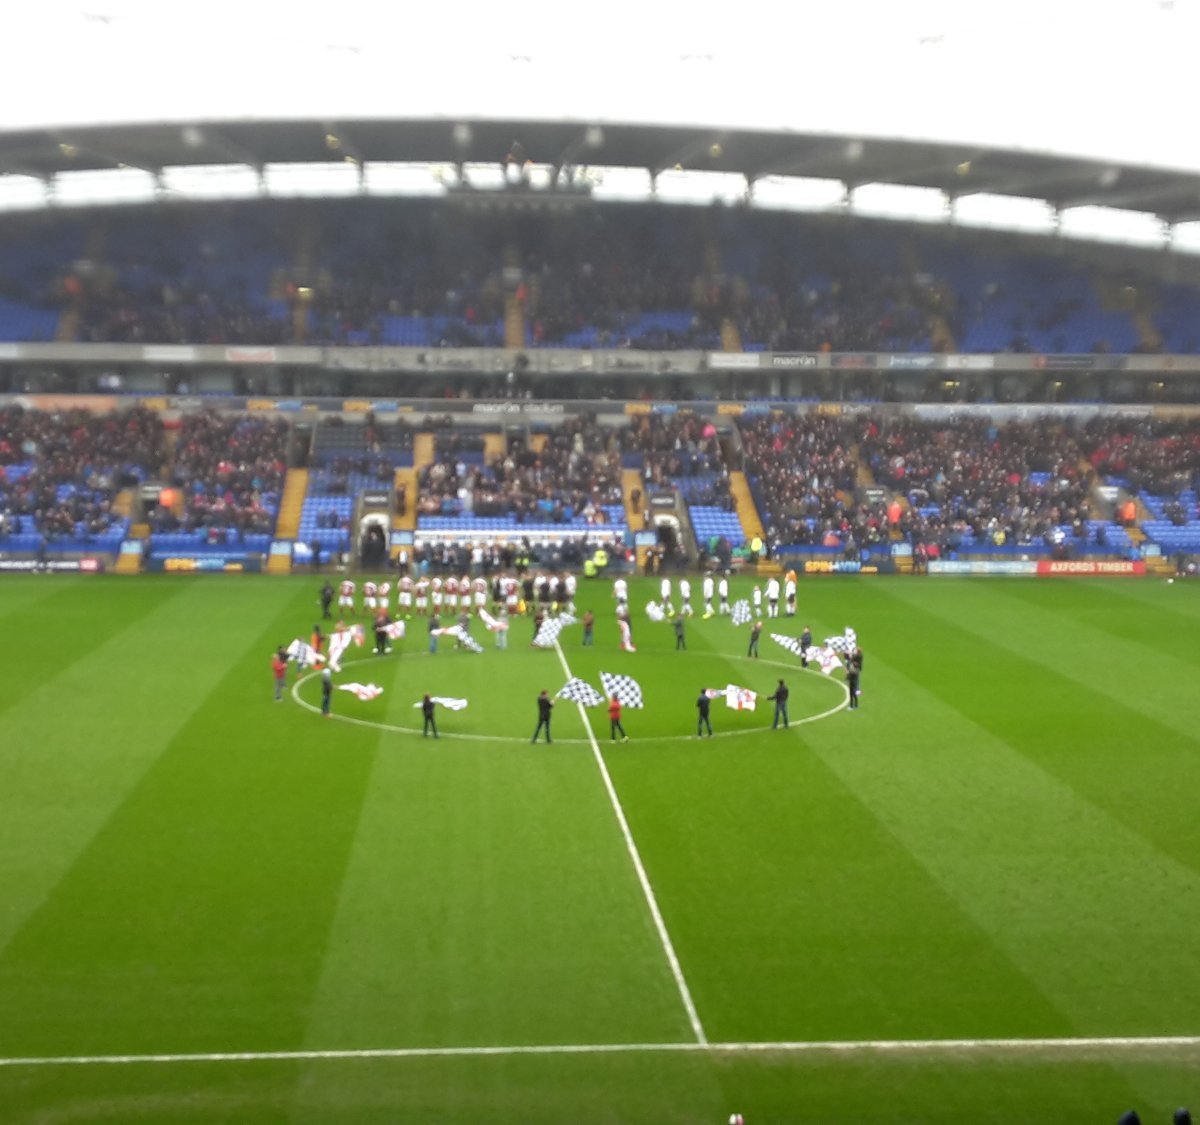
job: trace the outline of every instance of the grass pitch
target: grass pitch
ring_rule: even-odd
[[[580,606],[597,612],[596,646],[582,648],[579,626],[562,633],[562,654],[530,649],[531,623],[514,621],[507,652],[463,653],[443,639],[435,656],[419,623],[387,658],[352,649],[339,681],[377,682],[385,692],[369,703],[335,691],[333,721],[317,716],[318,683],[289,679],[289,698],[273,703],[269,653],[316,621],[317,582],[222,576],[118,579],[56,576],[7,577],[0,585],[0,619],[8,642],[0,720],[0,1115],[5,1121],[218,1122],[721,1122],[737,1110],[750,1122],[1097,1122],[1135,1105],[1147,1122],[1200,1099],[1200,824],[1194,798],[1200,787],[1200,588],[1148,581],[824,579],[801,584],[801,618],[776,623],[787,634],[810,622],[818,639],[854,625],[866,652],[861,710],[847,714],[841,680],[805,671],[764,633],[758,662],[745,657],[746,631],[721,618],[687,623],[687,652],[642,612],[652,586],[633,585],[635,654],[619,652],[608,585],[581,583]],[[606,714],[558,702],[553,746],[531,745],[537,691],[564,683],[564,665],[598,686],[600,670],[635,676],[647,708],[624,713],[630,743],[610,743]],[[695,739],[698,690],[733,683],[769,694],[781,675],[791,687],[791,729],[772,732],[770,703],[740,714],[713,702],[714,739]],[[438,713],[442,739],[422,740],[416,702],[424,692],[468,698],[467,711]]]

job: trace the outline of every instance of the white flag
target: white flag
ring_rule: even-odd
[[[397,620],[387,625],[384,631],[386,636],[390,639],[399,639],[405,636],[406,629],[404,620]]]
[[[364,642],[364,632],[361,624],[357,624],[349,628],[337,631],[330,635],[329,654],[329,666],[335,671],[341,671],[340,658],[352,642],[361,647]]]
[[[604,696],[588,682],[578,677],[572,677],[556,694],[556,698],[562,698],[579,703],[586,707],[597,706],[605,702]]]
[[[732,614],[732,623],[737,626],[747,623],[751,620],[752,615],[749,601],[745,599],[740,599],[734,603]]]
[[[757,692],[729,683],[724,692],[726,706],[731,709],[739,711],[746,710],[752,711],[756,710]]]
[[[605,695],[610,697],[615,695],[623,706],[630,708],[644,708],[641,686],[631,677],[621,674],[612,674],[601,671],[600,676]]]
[[[374,684],[347,683],[336,685],[339,690],[348,691],[353,693],[359,699],[365,701],[373,699],[382,694],[383,688]]]
[[[431,697],[431,702],[438,704],[450,710],[455,711],[465,709],[469,702],[465,699],[449,697]],[[423,705],[423,701],[419,701],[413,704],[413,709],[420,709]]]
[[[663,607],[656,602],[650,601],[646,607],[646,613],[650,620],[654,622],[661,622],[665,620],[665,613]]]
[[[810,648],[808,655],[810,661],[815,660],[823,673],[829,675],[842,664],[838,654],[828,647]]]

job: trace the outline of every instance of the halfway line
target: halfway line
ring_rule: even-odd
[[[390,1048],[236,1052],[176,1053],[167,1054],[18,1057],[0,1057],[0,1068],[105,1065],[141,1065],[188,1063],[401,1059],[452,1057],[490,1057],[618,1054],[627,1053],[820,1054],[849,1054],[890,1053],[901,1054],[1014,1054],[1069,1050],[1082,1053],[1167,1048],[1194,1048],[1200,1045],[1200,1036],[1164,1036],[1160,1037],[1072,1037],[1056,1038],[909,1040],[637,1043]]]
[[[577,703],[594,756],[636,873],[698,1045],[706,1045],[708,1041],[663,918],[655,895],[597,741],[586,710],[581,703]],[[554,648],[567,681],[573,677],[557,637],[555,637]]]

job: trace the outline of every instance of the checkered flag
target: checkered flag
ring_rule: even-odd
[[[473,652],[480,653],[484,651],[481,645],[473,639],[467,631],[459,625],[432,630],[432,634],[452,637],[464,647]]]
[[[556,617],[546,617],[533,640],[532,644],[536,647],[543,648],[552,648],[557,640],[560,632],[566,626],[576,623],[576,619],[568,614],[563,614]]]
[[[601,671],[600,676],[605,695],[610,697],[615,695],[624,707],[639,709],[644,707],[641,688],[637,682],[627,675],[606,673]]]
[[[604,703],[604,697],[588,682],[577,677],[572,677],[556,694],[556,698],[563,698],[580,704],[586,707],[594,707]]]
[[[779,634],[770,634],[772,640],[779,644],[790,652],[797,656],[803,657],[800,640],[797,638]]]
[[[652,601],[647,604],[646,609],[646,613],[650,620],[654,622],[661,622],[665,620],[665,613],[663,607],[657,603]]]
[[[857,646],[856,631],[847,626],[844,635],[827,638],[824,643],[825,647],[840,655],[850,655]]]
[[[752,615],[749,601],[745,599],[740,599],[734,603],[732,614],[732,623],[736,626],[748,623],[751,619]]]

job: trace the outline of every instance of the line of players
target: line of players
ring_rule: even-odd
[[[482,577],[401,577],[395,582],[367,579],[362,582],[361,607],[356,604],[357,583],[350,579],[342,579],[339,585],[337,604],[339,614],[343,616],[358,614],[374,618],[380,613],[390,613],[393,588],[396,596],[395,609],[398,616],[409,617],[454,614],[459,612],[502,607],[511,616],[517,616],[523,602],[531,613],[535,606],[549,606],[573,613],[577,586],[575,574],[537,573],[520,578],[512,574],[498,574],[490,580]],[[323,601],[326,617],[332,600],[331,588],[327,585]]]
[[[513,574],[498,574],[490,580],[482,577],[401,577],[395,584],[397,614],[407,617],[468,611],[503,606],[510,616],[518,615],[522,601],[531,613],[538,606],[574,611],[577,579],[573,573],[558,574],[541,572],[520,578]],[[379,612],[390,612],[393,583],[368,579],[362,583],[361,610],[356,605],[357,582],[345,578],[339,583],[338,614],[376,617]],[[756,583],[750,596],[755,617],[763,616],[764,600],[767,618],[779,618],[782,592],[786,617],[796,616],[797,576],[794,570],[787,571],[782,582],[772,575],[763,587]],[[705,619],[731,613],[728,576],[706,574],[701,582]],[[681,615],[693,616],[691,581],[685,577],[678,579]],[[668,615],[674,615],[671,578],[661,579],[661,602]],[[627,601],[627,581],[618,577],[614,582],[614,596],[620,609]]]
[[[731,615],[728,576],[706,574],[702,582],[704,609],[703,619],[707,620],[716,615]],[[778,577],[771,576],[765,585],[766,617],[777,619],[780,615],[780,602],[781,584]],[[782,589],[785,600],[785,615],[790,618],[796,616],[797,575],[793,569],[785,574]],[[693,615],[691,583],[687,577],[678,579],[678,590],[681,603],[679,613],[686,618]],[[660,602],[667,616],[674,616],[675,610],[672,598],[672,580],[664,576],[660,588]],[[750,596],[755,617],[763,617],[764,589],[756,582]],[[614,585],[614,594],[620,606],[627,598],[627,588],[623,579],[618,579]],[[714,594],[718,600],[718,608],[714,611]]]

